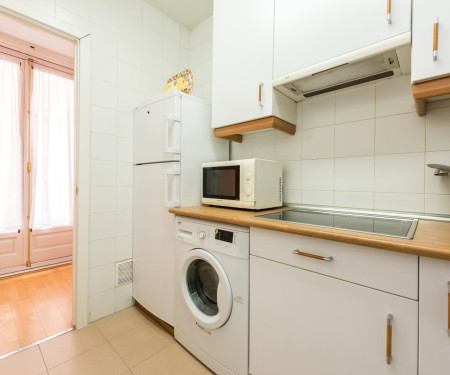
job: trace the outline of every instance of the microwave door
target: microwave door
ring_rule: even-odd
[[[203,167],[203,198],[226,200],[233,200],[240,201],[240,168],[239,164],[234,166],[208,167]]]

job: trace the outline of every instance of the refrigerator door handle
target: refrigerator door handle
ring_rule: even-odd
[[[169,169],[165,171],[165,188],[164,186],[165,194],[165,205],[168,207],[180,207],[179,193],[180,195],[179,183],[180,169]]]
[[[175,115],[167,115],[165,119],[165,152],[170,153],[180,153],[181,124],[181,120],[179,116]]]

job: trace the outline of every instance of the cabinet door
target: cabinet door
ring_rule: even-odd
[[[300,70],[373,44],[410,31],[411,27],[411,0],[391,0],[391,24],[387,19],[387,0],[379,0],[364,1],[358,0],[318,0],[314,1],[298,0],[275,0],[274,60],[274,79]]]
[[[251,255],[250,269],[250,374],[255,375],[271,375],[275,374],[292,375],[304,374],[325,375],[359,374],[370,375],[411,375],[417,373],[417,336],[418,302],[319,274],[285,265]],[[387,315],[392,313],[392,363],[387,365],[386,356],[387,334]]]
[[[212,124],[213,128],[229,125],[271,115],[272,111],[272,83],[273,35],[273,16],[274,0],[214,0],[213,42],[212,116]],[[259,83],[263,84],[261,93],[262,107],[259,103]]]
[[[414,0],[413,25],[412,64],[412,81],[416,82],[450,74],[450,2],[439,0]],[[436,16],[439,22],[438,33],[438,46],[437,59],[433,61],[434,24]]]
[[[450,374],[450,307],[449,285],[450,279],[450,262],[442,260],[420,257],[420,264],[419,305],[419,335],[420,339],[419,348],[419,375],[446,375]]]

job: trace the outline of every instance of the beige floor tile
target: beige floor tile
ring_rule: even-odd
[[[172,336],[155,324],[154,323],[143,325],[116,338],[110,341],[115,350],[130,368],[135,366],[151,356],[157,353],[175,342]]]
[[[49,375],[120,375],[124,373],[128,370],[125,364],[113,349],[109,343],[106,343],[66,362],[54,368],[49,370]]]
[[[49,369],[57,366],[64,362],[101,345],[106,342],[106,339],[96,326],[91,325],[82,329],[69,332],[44,343],[40,344],[41,351],[46,364]]]
[[[5,375],[37,375],[42,373],[46,371],[46,368],[38,346],[35,346],[31,348],[15,354],[0,360],[0,374]]]
[[[118,337],[143,325],[152,324],[149,320],[133,306],[132,306],[95,322],[94,324],[98,327],[108,340],[111,340]]]
[[[176,342],[168,347],[148,359],[132,369],[134,375],[203,375],[207,369]]]

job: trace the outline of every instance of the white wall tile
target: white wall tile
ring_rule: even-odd
[[[75,1],[69,0],[56,0],[56,6],[59,7],[63,8],[78,15],[88,18],[89,18],[89,0],[79,0]]]
[[[118,60],[137,68],[141,69],[141,49],[139,45],[129,41],[129,40],[119,37],[118,40]]]
[[[179,45],[181,42],[181,31],[180,24],[179,24],[171,18],[163,14],[163,38],[164,38],[174,43]]]
[[[252,135],[246,134],[248,135],[243,135],[243,138],[242,143],[232,142],[230,142],[231,147],[230,158],[232,160],[239,160],[243,159],[252,158],[253,156],[253,151]]]
[[[96,24],[105,28],[117,34],[118,28],[118,14],[117,9],[107,4],[109,3],[99,0],[92,0],[90,3],[90,19],[92,23]],[[75,3],[77,2],[69,1]]]
[[[418,193],[424,193],[424,153],[413,153],[411,154],[381,155],[375,157],[375,192]]]
[[[90,214],[90,240],[93,241],[102,239],[115,237],[116,233],[116,213],[101,213],[97,214]]]
[[[162,12],[157,9],[144,0],[143,2],[143,23],[151,28],[160,34],[162,34],[162,22],[163,16]]]
[[[178,64],[180,63],[181,53],[181,49],[180,45],[173,42],[167,39],[163,39],[163,58],[172,62]]]
[[[431,151],[450,150],[450,107],[443,107],[445,108],[432,109],[427,112],[426,127],[426,147],[427,151]]]
[[[131,211],[133,208],[133,188],[131,187],[117,187],[117,211]]]
[[[301,161],[288,161],[283,163],[283,173],[284,189],[295,190],[301,190]]]
[[[90,268],[89,273],[89,281],[90,279],[89,288],[89,294],[92,295],[115,287],[115,267],[114,263],[108,264],[93,268]]]
[[[55,0],[21,0],[21,2],[32,8],[33,8],[48,15],[53,16],[55,15]]]
[[[406,75],[394,79],[390,79],[382,81],[376,83],[376,116],[378,117],[410,112],[415,112],[414,98],[412,94],[411,75]]]
[[[330,158],[334,157],[334,126],[329,126],[313,129],[309,129],[303,130],[302,135],[303,139],[302,144],[302,159],[309,159]]]
[[[301,190],[292,190],[284,189],[283,192],[283,203],[300,203],[301,201]]]
[[[125,88],[137,92],[141,91],[141,69],[129,65],[119,61],[118,66],[118,84],[120,88]]]
[[[122,212],[118,212],[117,215],[116,236],[123,236],[132,234],[132,212],[130,211],[126,211]]]
[[[128,236],[116,237],[116,261],[121,261],[123,260],[132,258],[132,236],[130,235],[126,235]]]
[[[374,156],[364,156],[362,157],[357,157],[339,158],[335,159],[335,180],[334,189],[340,191],[374,191]]]
[[[118,139],[117,160],[123,162],[133,162],[133,140],[129,138],[123,138],[119,137]]]
[[[372,155],[374,154],[375,134],[375,119],[370,119],[335,126],[335,157],[342,157]]]
[[[448,215],[450,212],[450,195],[445,195],[425,194],[425,213],[431,213]]]
[[[117,122],[118,116],[116,111],[100,107],[95,106],[91,106],[91,131],[99,133],[112,135],[116,135],[117,131]]]
[[[118,112],[117,115],[117,135],[120,137],[129,138],[133,138],[133,115],[126,113]]]
[[[99,80],[95,79],[91,79],[91,90],[92,104],[102,107],[115,110],[117,109],[117,105],[118,91],[116,85]]]
[[[116,244],[116,240],[113,238],[104,239],[95,241],[91,241],[89,245],[89,268],[93,268],[104,265],[114,263],[115,259],[116,250],[115,248]]]
[[[117,60],[109,58],[110,56],[94,51],[93,50],[92,57],[92,68],[91,73],[94,78],[99,79],[108,83],[117,84]]]
[[[119,0],[118,4],[119,10],[119,12],[128,14],[128,15],[133,17],[135,20],[135,23],[137,19],[138,20],[140,21],[142,17],[143,3],[145,3],[145,1],[141,0]]]
[[[91,23],[91,27],[92,45],[92,50],[100,52],[108,56],[113,59],[117,59],[118,53],[118,39],[117,35],[110,31],[100,26]]]
[[[376,119],[376,129],[375,152],[377,154],[389,154],[400,153],[421,152],[425,151],[425,117],[420,117],[415,113],[409,113],[385,117],[379,118]]]
[[[116,202],[117,198],[116,193],[116,187],[90,187],[90,213],[99,213],[116,212]]]
[[[90,28],[89,17],[89,13],[85,14],[81,16],[74,13],[63,8],[57,7],[56,8],[56,12],[54,13],[57,19],[69,24],[73,25],[83,30],[89,30]]]
[[[181,46],[189,50],[190,46],[190,31],[186,28],[183,26],[181,26],[180,42]]]
[[[111,161],[91,160],[90,165],[90,186],[116,186],[116,162]]]
[[[114,313],[115,303],[115,289],[111,289],[106,291],[89,296],[89,322],[92,322],[111,314]]]
[[[133,184],[133,167],[132,163],[124,163],[121,162],[117,163],[117,186],[132,186]]]
[[[147,50],[142,50],[142,70],[145,72],[150,73],[157,76],[162,76],[163,72],[163,59],[161,55]]]
[[[424,194],[415,194],[393,193],[375,193],[375,209],[384,210],[397,211],[420,212],[424,212]]]
[[[298,128],[295,135],[290,135],[283,132],[276,132],[275,137],[275,156],[276,160],[280,161],[297,160],[301,160],[302,140],[302,131]]]
[[[334,196],[334,205],[340,207],[361,208],[370,209],[374,209],[374,194],[371,192],[357,192],[339,191],[335,191]]]
[[[125,113],[132,114],[135,108],[142,102],[142,98],[140,93],[125,88],[121,88],[118,93],[118,110]]]
[[[375,84],[359,87],[341,91],[336,94],[336,117],[335,124],[343,123],[367,119],[375,117]]]
[[[133,42],[140,45],[141,43],[141,38],[142,32],[141,34],[142,27],[141,23],[137,22],[135,18],[121,12],[119,12],[118,31],[119,36],[120,36]]]
[[[302,186],[302,190],[324,190],[330,191],[334,190],[334,159],[320,159],[316,160],[303,160],[302,162],[301,171],[302,175],[301,180]]]
[[[130,283],[121,286],[115,289],[115,310],[116,312],[126,308],[133,305],[134,303],[132,295],[132,283]]]
[[[312,99],[308,99],[303,101],[303,128],[306,129],[329,125],[334,124],[335,118],[335,94],[329,94]]]
[[[104,160],[115,161],[117,158],[117,138],[114,136],[95,133],[91,133],[91,160]]]
[[[253,157],[258,158],[271,160],[275,160],[275,138],[273,133],[267,135],[253,134]]]
[[[328,206],[333,205],[333,191],[307,191],[303,190],[302,193],[302,203],[304,204],[317,205],[324,205]]]
[[[425,169],[425,192],[428,194],[450,194],[450,178],[447,176],[434,176],[435,169],[427,167]],[[442,151],[440,152],[430,152],[426,153],[426,164],[437,164],[450,165],[450,151]]]

